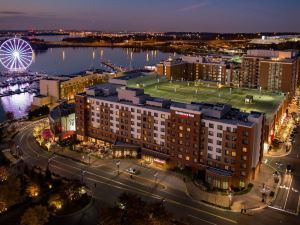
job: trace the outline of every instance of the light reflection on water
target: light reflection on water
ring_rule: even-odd
[[[61,75],[74,73],[94,68],[101,68],[101,61],[109,61],[117,65],[135,69],[138,68],[142,68],[146,65],[155,65],[160,61],[169,57],[172,53],[166,53],[155,50],[141,50],[126,48],[127,49],[119,48],[100,48],[52,48],[42,52],[36,52],[34,61],[28,70],[36,72],[45,72],[50,75],[56,74]],[[0,103],[0,122],[5,119],[5,111],[13,111],[17,118],[26,114],[27,108],[31,105],[33,94],[25,93],[7,97],[2,97]],[[9,88],[13,91],[16,89],[26,87],[21,85],[22,86],[15,86]],[[0,64],[0,71],[4,71],[4,68]],[[1,89],[0,93],[2,93]]]

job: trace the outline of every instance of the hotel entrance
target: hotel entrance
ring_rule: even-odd
[[[138,154],[139,146],[132,145],[125,143],[120,142],[116,142],[112,147],[113,154],[113,158],[137,158],[138,156]]]
[[[153,164],[163,166],[165,166],[167,162],[165,161],[167,160],[161,160],[163,159],[156,158],[152,156],[146,155],[142,155],[142,157],[141,157],[144,162],[144,163],[149,164]]]

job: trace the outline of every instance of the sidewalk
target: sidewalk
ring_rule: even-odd
[[[287,147],[285,143],[281,143],[280,142],[279,147],[275,148],[273,148],[266,153],[265,156],[272,157],[283,157],[289,155],[292,149],[291,147],[288,147],[288,151],[287,152]]]
[[[62,157],[68,158],[75,161],[83,163],[87,165],[91,165],[92,167],[96,167],[102,165],[103,163],[104,162],[100,159],[92,155],[90,155],[90,156],[84,153],[80,153],[75,151],[72,151],[66,148],[60,147],[55,147],[55,149],[52,148],[50,151],[57,155],[64,156]]]
[[[267,204],[270,204],[272,200],[269,196],[267,199],[267,203],[263,203],[262,200],[262,195],[261,191],[263,187],[263,184],[271,191],[275,192],[276,190],[277,184],[274,183],[273,173],[274,171],[270,167],[265,165],[266,164],[262,164],[261,167],[260,171],[257,175],[254,181],[252,181],[253,185],[253,187],[250,192],[242,195],[234,195],[233,198],[233,203],[231,207],[232,210],[239,213],[242,208],[250,210],[256,210],[261,209],[267,207]]]
[[[262,163],[260,171],[257,175],[254,181],[252,180],[253,186],[250,192],[244,194],[238,195],[238,193],[235,194],[232,199],[232,204],[230,208],[232,212],[239,212],[243,209],[245,209],[249,212],[265,208],[269,204],[270,204],[272,200],[269,196],[267,199],[267,204],[262,202],[262,194],[261,192],[263,184],[271,191],[275,191],[277,186],[274,182],[273,174],[274,170]],[[229,198],[227,195],[210,193],[201,190],[196,184],[191,181],[186,183],[188,192],[191,197],[196,200],[209,203],[218,207],[225,208],[229,208]]]

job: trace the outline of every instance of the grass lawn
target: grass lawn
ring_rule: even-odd
[[[284,96],[280,94],[250,89],[239,88],[219,87],[214,84],[208,84],[183,81],[177,81],[169,82],[162,78],[158,84],[156,76],[152,76],[152,81],[149,76],[145,79],[131,80],[127,86],[144,88],[145,93],[149,94],[152,96],[164,98],[186,103],[195,102],[217,102],[230,104],[234,107],[247,112],[253,111],[264,112],[266,113],[267,119],[271,117],[284,99]],[[245,97],[248,95],[253,96],[254,101],[250,104],[245,103]]]

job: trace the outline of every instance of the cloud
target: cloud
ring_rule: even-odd
[[[208,5],[208,3],[206,2],[200,2],[202,3],[195,4],[181,8],[176,11],[183,12],[192,11],[197,9],[202,8]]]
[[[25,15],[26,13],[18,11],[0,11],[0,15]]]

